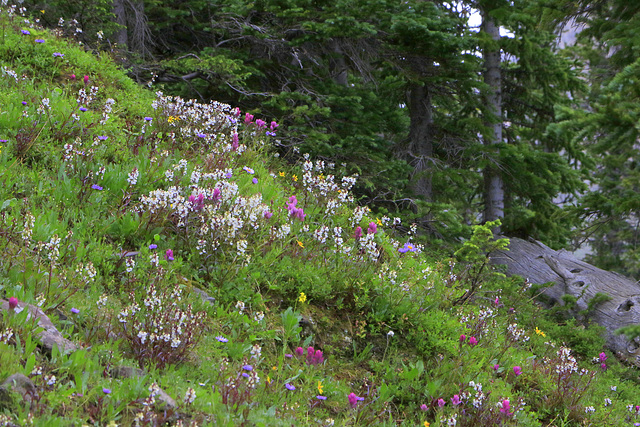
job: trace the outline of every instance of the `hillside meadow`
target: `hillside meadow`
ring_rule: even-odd
[[[218,102],[203,104],[162,93],[162,87],[136,85],[111,59],[108,51],[89,52],[73,40],[39,27],[27,11],[13,6],[0,6],[0,293],[3,302],[0,330],[0,425],[82,426],[177,425],[272,426],[282,425],[491,426],[614,426],[640,424],[640,399],[637,368],[623,364],[605,348],[599,327],[574,320],[562,307],[545,311],[535,301],[540,288],[520,278],[508,278],[489,265],[487,255],[508,241],[491,239],[493,223],[475,227],[473,236],[453,249],[436,246],[398,218],[375,213],[357,204],[351,190],[359,177],[344,175],[342,167],[278,145],[279,123]],[[36,313],[47,316],[60,336],[59,345],[45,346]]]

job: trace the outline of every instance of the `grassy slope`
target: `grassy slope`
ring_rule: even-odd
[[[14,373],[25,373],[35,382],[39,397],[30,408],[20,401],[2,402],[5,419],[21,423],[31,415],[37,425],[132,424],[137,416],[144,423],[248,425],[373,425],[446,425],[454,417],[458,425],[620,425],[637,419],[624,405],[640,403],[634,371],[618,365],[609,353],[606,372],[590,360],[602,351],[598,330],[550,320],[532,303],[521,282],[478,271],[484,257],[472,248],[467,255],[473,264],[449,260],[424,247],[399,252],[410,236],[395,236],[391,219],[374,217],[350,202],[347,188],[328,166],[302,159],[293,167],[280,162],[269,149],[272,137],[227,106],[171,102],[133,84],[103,53],[99,58],[47,32],[34,28],[3,10],[0,15],[2,25],[0,91],[0,207],[3,256],[0,261],[0,295],[41,305],[67,337],[84,348],[70,355],[31,353],[35,329],[20,315],[3,315],[0,333],[11,327],[15,334],[0,344],[0,381]],[[116,366],[142,366],[149,375],[125,380],[108,374]],[[148,396],[155,382],[179,402],[172,411]],[[560,348],[562,341],[572,347],[585,373],[581,375]],[[307,346],[322,350],[322,363],[307,363]],[[292,216],[291,195],[306,215],[304,222]],[[210,305],[191,290],[201,288],[216,299]],[[93,87],[99,88],[91,101],[77,99]],[[106,123],[103,115],[108,98],[115,101]],[[458,302],[472,288],[474,296],[463,305]],[[379,222],[375,235],[367,232],[370,222]],[[196,397],[191,403],[183,398],[192,388]],[[355,240],[358,225],[364,235]],[[477,278],[482,288],[471,287]]]

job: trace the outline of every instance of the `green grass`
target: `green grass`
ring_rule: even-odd
[[[152,91],[135,85],[104,53],[94,56],[72,42],[35,27],[25,36],[21,19],[0,13],[4,34],[0,47],[0,140],[0,146],[0,296],[40,305],[65,336],[81,348],[72,354],[46,353],[35,346],[38,329],[25,319],[25,313],[3,313],[0,324],[0,381],[17,372],[29,376],[39,392],[31,407],[18,398],[0,403],[0,421],[41,425],[133,425],[332,425],[445,425],[455,418],[457,425],[621,425],[637,419],[625,406],[640,403],[636,369],[622,365],[608,352],[607,371],[591,360],[604,351],[599,329],[551,319],[534,301],[521,280],[509,279],[484,266],[491,244],[489,227],[481,227],[456,257],[431,248],[428,241],[412,240],[414,251],[398,251],[413,237],[396,233],[393,218],[376,218],[353,202],[349,188],[328,164],[306,158],[287,164],[274,157],[273,138],[227,105],[204,105],[157,97]],[[146,376],[119,379],[109,373],[117,366],[143,367]],[[177,401],[176,408],[166,408],[153,391],[155,383]],[[308,346],[322,352],[322,363],[308,363]],[[93,100],[77,103],[82,89],[89,93],[95,86]],[[572,346],[576,370],[567,352],[558,354],[564,342]],[[108,99],[114,99],[108,120],[103,116]],[[194,289],[203,290],[216,300],[204,301]],[[377,223],[377,233],[368,234],[370,223]],[[305,221],[293,216],[302,207]]]

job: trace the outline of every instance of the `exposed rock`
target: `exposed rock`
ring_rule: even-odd
[[[58,346],[61,353],[66,353],[75,351],[78,347],[74,343],[63,337],[48,317],[39,307],[20,301],[19,300],[18,305],[14,310],[19,313],[26,308],[29,312],[27,319],[36,318],[38,326],[44,329],[43,331],[38,334],[38,338],[44,349],[48,352],[50,352],[54,346]],[[9,312],[9,302],[5,300],[0,300],[0,308],[5,311]]]
[[[614,332],[621,327],[640,323],[640,285],[635,281],[616,273],[603,270],[577,259],[569,252],[562,250],[556,251],[537,241],[531,242],[516,238],[510,238],[509,251],[496,251],[491,257],[492,264],[506,264],[508,275],[519,275],[536,284],[556,283],[540,291],[549,299],[550,304],[564,304],[562,297],[567,294],[576,298],[575,312],[586,310],[591,299],[598,293],[607,294],[611,299],[596,305],[589,315],[589,320],[606,327],[606,338],[608,347],[622,357],[640,366],[640,350],[639,339],[630,340],[624,335],[619,335]]]
[[[11,409],[16,403],[13,398],[12,392],[19,394],[24,401],[31,403],[33,398],[37,396],[37,391],[35,386],[31,380],[22,374],[17,373],[10,376],[0,385],[0,409]]]

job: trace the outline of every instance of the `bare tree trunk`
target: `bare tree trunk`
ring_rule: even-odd
[[[348,82],[348,73],[347,66],[344,53],[340,45],[337,40],[331,39],[329,42],[329,46],[332,53],[332,57],[330,60],[331,73],[334,81],[339,85],[343,86],[347,86]]]
[[[433,143],[431,135],[433,116],[431,100],[431,96],[428,89],[424,85],[416,84],[411,84],[408,95],[409,99],[410,121],[409,144],[408,151],[410,164],[414,167],[412,186],[413,191],[416,195],[424,197],[428,201],[432,201],[432,176],[431,171],[433,151]]]
[[[127,35],[127,25],[125,4],[125,0],[113,0],[113,12],[115,16],[115,22],[119,25],[119,29],[113,35],[115,43],[119,46],[118,47],[126,49],[128,44]]]
[[[485,47],[483,52],[484,64],[484,81],[490,88],[486,99],[487,105],[492,117],[485,124],[493,130],[490,138],[485,139],[484,144],[488,146],[502,142],[502,121],[501,72],[500,68],[501,58],[500,49],[497,45],[500,38],[499,29],[494,18],[490,16],[487,10],[481,10],[483,20],[481,29],[495,42],[489,47]],[[483,172],[484,176],[484,222],[491,221],[504,217],[504,189],[500,172],[497,166],[487,166]]]

